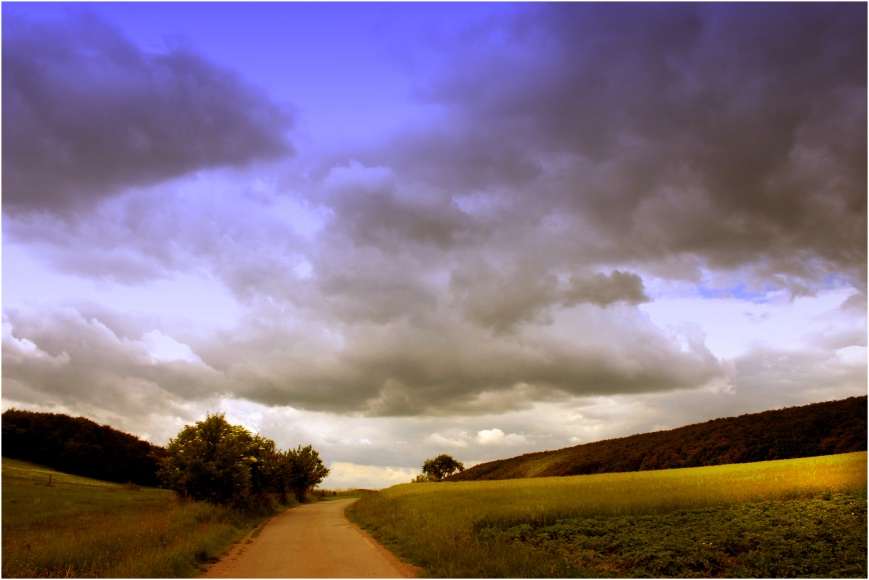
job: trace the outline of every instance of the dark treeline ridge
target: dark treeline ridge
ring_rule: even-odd
[[[18,410],[13,408],[2,413],[2,456],[10,458],[23,460],[50,467],[66,473],[107,481],[122,483],[131,482],[146,486],[158,486],[157,458],[165,454],[164,449],[134,436],[94,422],[83,417],[72,417],[63,414],[43,413]]]
[[[714,420],[673,429],[590,443],[554,451],[532,453],[513,458],[482,463],[450,477],[449,481],[510,479],[516,478],[578,475],[693,467],[807,457],[867,450],[867,396],[839,400]]]

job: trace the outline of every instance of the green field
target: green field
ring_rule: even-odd
[[[65,474],[23,462],[2,458],[2,577],[189,577],[199,572],[201,564],[214,560],[261,521],[263,517],[249,516],[210,504],[178,501],[171,491],[102,482]]]
[[[866,513],[867,453],[861,452],[831,456],[686,469],[514,480],[404,484],[361,499],[350,507],[347,515],[403,557],[422,568],[425,576],[436,577],[866,577],[867,524]]]

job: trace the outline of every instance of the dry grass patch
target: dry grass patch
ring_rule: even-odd
[[[235,541],[239,539],[261,519],[244,515],[226,508],[203,503],[181,502],[169,491],[95,481],[3,458],[2,577],[188,577],[195,574],[201,565],[217,558]],[[53,482],[47,486],[49,474]]]

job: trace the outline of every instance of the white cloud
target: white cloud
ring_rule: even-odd
[[[513,433],[509,434],[505,434],[501,429],[496,428],[492,429],[478,431],[476,441],[481,445],[503,445],[507,446],[524,445],[528,444],[527,439],[522,435]]]
[[[841,362],[847,365],[852,365],[865,367],[867,363],[867,348],[864,346],[850,346],[836,350],[836,356],[839,360]]]
[[[151,358],[153,362],[163,362],[182,361],[203,364],[202,360],[193,351],[190,346],[179,342],[170,336],[158,330],[153,330],[143,335],[143,340],[148,350],[148,354]]]
[[[373,489],[380,489],[403,483],[409,483],[419,473],[411,469],[394,467],[384,467],[365,465],[361,465],[345,462],[333,462],[328,465],[330,473],[324,481],[320,484],[320,488],[327,489],[346,489],[350,488]]]
[[[438,446],[461,448],[469,446],[467,441],[464,437],[467,435],[463,434],[456,437],[449,437],[442,435],[439,433],[433,433],[426,437],[424,441]]]
[[[707,346],[716,357],[729,359],[744,355],[756,348],[767,347],[800,349],[804,348],[824,333],[841,333],[854,330],[858,335],[865,335],[865,313],[860,316],[842,309],[842,305],[856,292],[853,288],[835,288],[822,291],[814,296],[789,297],[771,294],[768,300],[754,302],[732,297],[701,298],[695,295],[674,297],[660,296],[650,303],[643,304],[639,308],[650,316],[651,321],[658,327],[670,329],[674,335],[682,334],[692,328],[701,328]]]

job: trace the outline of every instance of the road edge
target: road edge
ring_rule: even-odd
[[[402,560],[382,544],[376,540],[373,536],[353,522],[344,515],[345,518],[353,529],[361,535],[374,546],[377,551],[394,567],[405,578],[419,578],[422,568],[409,563]]]

